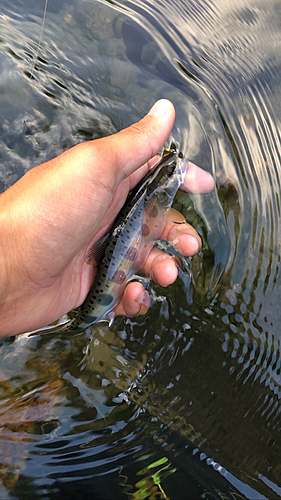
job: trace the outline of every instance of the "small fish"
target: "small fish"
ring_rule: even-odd
[[[98,321],[105,320],[113,321],[114,316],[113,309],[118,303],[128,282],[132,276],[142,269],[147,258],[156,241],[160,239],[166,223],[166,212],[171,206],[178,190],[184,179],[188,164],[188,160],[181,158],[177,150],[170,150],[164,154],[159,162],[141,181],[131,192],[116,219],[109,235],[103,240],[103,257],[93,284],[85,301],[80,308],[75,318],[63,324],[48,327],[32,332],[32,334],[62,331],[81,331]],[[90,261],[97,251],[97,245],[88,253],[87,260]]]

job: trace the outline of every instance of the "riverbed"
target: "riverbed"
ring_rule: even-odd
[[[116,319],[110,329],[107,324],[94,325],[91,332],[30,337],[20,336],[1,340],[0,459],[0,499],[159,499],[273,499],[281,497],[281,330],[280,213],[281,49],[281,3],[277,0],[132,0],[120,1],[60,0],[48,2],[44,24],[45,0],[0,0],[0,192],[8,188],[30,169],[81,142],[109,135],[141,118],[157,99],[165,97],[174,103],[177,117],[170,139],[179,143],[183,154],[214,176],[217,188],[208,195],[178,194],[174,205],[200,233],[203,249],[193,259],[185,259],[178,280],[165,290],[151,282],[152,307],[145,317]]]

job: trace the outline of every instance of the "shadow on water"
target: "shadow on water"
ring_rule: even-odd
[[[1,498],[111,499],[113,490],[116,498],[195,499],[281,498],[280,402],[281,388],[280,288],[280,116],[281,112],[280,73],[280,3],[276,0],[195,1],[141,0],[113,2],[84,0],[49,2],[41,49],[37,50],[45,2],[14,0],[3,0],[0,9],[0,157],[1,161],[0,186],[3,192],[30,168],[58,154],[77,143],[112,133],[140,118],[160,96],[173,100],[178,116],[171,136],[180,143],[183,153],[216,177],[216,192],[205,196],[178,194],[175,204],[202,237],[202,251],[192,259],[185,259],[179,280],[165,291],[152,283],[153,306],[145,318],[117,320],[110,331],[106,325],[96,325],[90,335],[6,339],[2,341],[0,377]],[[37,52],[32,80],[29,72]]]

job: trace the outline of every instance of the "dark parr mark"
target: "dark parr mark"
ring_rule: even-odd
[[[138,253],[136,248],[132,246],[130,246],[126,254],[126,258],[131,261],[133,261],[137,259]]]
[[[142,236],[146,237],[147,236],[149,235],[150,231],[150,230],[147,224],[144,223],[142,226]]]
[[[103,293],[99,295],[98,302],[103,305],[105,306],[109,305],[114,301],[114,297],[110,294]]]
[[[112,279],[115,283],[119,284],[123,283],[126,278],[126,275],[124,271],[119,270],[117,271],[116,271]]]
[[[158,215],[158,209],[155,205],[151,205],[150,207],[149,205],[148,212],[148,216],[152,218],[156,218]]]

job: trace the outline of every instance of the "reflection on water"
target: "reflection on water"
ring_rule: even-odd
[[[41,49],[30,80],[31,69],[37,49],[45,1],[2,0],[0,10],[0,189],[6,189],[29,168],[52,157],[79,142],[110,134],[141,117],[158,97],[169,97],[176,105],[177,119],[172,134],[188,157],[215,175],[217,190],[209,196],[179,194],[175,203],[199,232],[203,242],[201,253],[185,262],[179,280],[166,291],[152,284],[153,307],[145,318],[117,320],[110,331],[106,325],[96,325],[89,334],[5,339],[1,344],[0,475],[0,498],[104,499],[121,498],[179,499],[276,498],[281,497],[280,402],[281,391],[280,282],[280,114],[281,12],[279,0],[236,0],[232,2],[212,0],[89,1],[84,0],[49,2]]]

